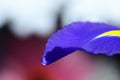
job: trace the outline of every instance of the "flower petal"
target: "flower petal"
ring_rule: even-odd
[[[108,38],[110,37],[103,37],[95,39],[94,38],[99,35],[105,32],[107,32],[113,30],[120,30],[120,29],[114,26],[103,23],[99,23],[85,22],[75,22],[73,23],[72,23],[66,26],[62,29],[57,32],[52,36],[49,39],[46,45],[44,57],[43,55],[42,60],[42,64],[47,65],[54,62],[55,61],[73,52],[77,50],[83,50],[91,54],[98,54],[103,53],[107,55],[111,54],[111,52],[113,56],[114,52],[120,52],[120,49],[119,51],[117,45],[120,46],[120,45],[118,45],[120,42],[119,43],[120,37],[115,37],[117,36],[112,37]],[[114,45],[113,47],[109,47],[110,45]]]

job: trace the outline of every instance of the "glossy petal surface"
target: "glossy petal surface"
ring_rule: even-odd
[[[118,27],[110,25],[104,23],[100,23],[84,22],[75,22],[66,26],[51,36],[48,41],[46,45],[44,56],[42,58],[42,63],[43,65],[47,65],[54,62],[55,61],[77,50],[83,50],[89,53],[90,54],[104,54],[110,56],[108,55],[113,55],[117,53],[120,53],[120,36],[108,36],[110,35],[103,36],[99,38],[94,38],[106,32],[113,30],[120,30]]]

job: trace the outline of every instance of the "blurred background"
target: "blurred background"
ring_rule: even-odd
[[[40,61],[40,59],[44,52],[45,45],[47,41],[48,38],[55,32],[59,29],[61,29],[63,26],[68,24],[72,22],[79,21],[104,22],[110,24],[115,25],[119,27],[120,25],[120,10],[119,12],[120,4],[119,6],[120,1],[118,0],[98,0],[100,1],[92,0],[19,0],[0,0],[0,80],[120,80],[120,76],[119,78],[120,72],[120,55],[116,55],[109,57],[102,55],[93,56],[81,51],[77,51],[61,59],[54,63],[47,66],[43,66]]]

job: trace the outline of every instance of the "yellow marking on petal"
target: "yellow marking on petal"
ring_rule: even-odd
[[[106,36],[116,36],[120,37],[120,30],[111,30],[113,31],[109,31],[101,34],[94,38],[98,38]]]

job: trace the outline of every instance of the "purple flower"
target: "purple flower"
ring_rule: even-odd
[[[47,65],[54,62],[55,61],[77,50],[81,50],[85,51],[90,54],[96,54],[94,55],[100,54],[104,54],[108,56],[111,56],[115,54],[119,54],[120,52],[120,28],[118,28],[118,27],[103,23],[99,23],[85,22],[75,22],[66,26],[51,36],[48,41],[46,45],[44,56],[42,58],[42,63],[43,65]]]

